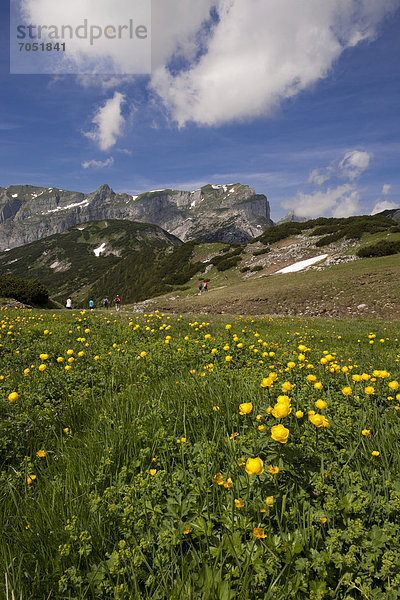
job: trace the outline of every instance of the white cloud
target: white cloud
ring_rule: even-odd
[[[164,62],[153,71],[152,88],[159,95],[172,116],[181,127],[190,120],[205,125],[214,125],[233,120],[238,120],[273,114],[276,107],[282,100],[292,97],[326,76],[344,49],[356,45],[362,40],[371,40],[375,36],[378,23],[393,9],[399,5],[396,0],[317,0],[219,0],[218,7],[220,20],[208,37],[206,52],[187,69],[172,74]]]
[[[344,218],[351,217],[349,216],[360,214],[361,209],[359,201],[360,199],[360,194],[358,190],[354,190],[338,202],[332,211],[331,216],[339,218],[339,217]]]
[[[375,205],[371,212],[372,215],[376,214],[385,210],[396,209],[400,209],[400,206],[394,202],[385,200],[378,200],[375,204]]]
[[[363,151],[354,150],[346,153],[344,157],[339,164],[339,170],[342,176],[351,180],[358,178],[368,167],[373,154]]]
[[[309,177],[308,182],[318,185],[321,185],[330,179],[332,174],[334,170],[333,165],[325,168],[315,169],[311,171]]]
[[[345,49],[376,38],[378,24],[399,6],[398,0],[250,0],[152,0],[152,69],[151,88],[174,120],[181,126],[190,121],[205,125],[216,125],[226,122],[271,115],[280,103],[306,89],[328,75],[334,63]],[[83,11],[92,22],[102,26],[112,23],[125,23],[132,10],[132,0],[68,0],[22,0],[28,22],[81,25]],[[91,47],[84,39],[70,59],[79,68],[89,60],[99,65],[107,61],[115,67],[115,73],[131,73],[136,58],[128,39],[126,45],[111,44],[104,38]],[[121,80],[112,77],[104,80],[103,89],[120,86]],[[210,23],[210,11],[213,7],[219,18]]]
[[[125,96],[119,92],[115,92],[114,96],[108,100],[103,106],[98,109],[92,121],[95,126],[94,131],[85,132],[84,135],[95,142],[101,150],[105,151],[114,146],[117,140],[121,135],[125,120],[121,113],[122,105],[125,101]]]
[[[388,195],[390,192],[392,188],[393,187],[389,184],[384,184],[382,187],[382,192],[381,190],[382,195]]]
[[[114,157],[110,157],[104,161],[98,161],[94,160],[86,161],[82,162],[82,166],[84,169],[93,168],[104,168],[112,166],[114,163]]]
[[[324,215],[341,216],[348,216],[355,214],[359,211],[359,192],[353,184],[345,184],[332,189],[328,188],[325,192],[320,190],[310,194],[306,194],[299,192],[295,197],[282,202],[282,208],[289,210],[293,210],[297,216],[302,217],[312,218]]]

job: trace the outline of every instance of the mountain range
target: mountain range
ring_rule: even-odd
[[[270,206],[265,195],[255,193],[254,189],[239,183],[226,185],[207,185],[192,192],[168,189],[151,191],[136,196],[115,193],[106,183],[90,194],[54,188],[46,188],[27,185],[14,185],[7,188],[0,188],[0,251],[21,246],[64,231],[83,223],[107,219],[119,219],[154,224],[185,242],[194,239],[207,242],[221,241],[228,243],[239,243],[246,242],[260,234],[273,224],[270,218]]]

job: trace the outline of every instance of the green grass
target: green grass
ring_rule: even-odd
[[[2,532],[0,571],[7,574],[10,595],[27,600],[139,599],[360,600],[364,598],[392,600],[398,599],[400,558],[399,542],[400,462],[400,390],[395,389],[400,377],[398,323],[355,320],[240,318],[177,318],[156,313],[135,316],[102,312],[54,313],[4,309],[2,316],[0,431],[0,509]],[[290,434],[286,445],[271,439],[271,428],[281,422],[270,413],[286,381],[290,383],[291,412],[280,420]],[[245,472],[246,460],[257,457],[263,461],[264,472],[257,476]],[[308,418],[309,409],[325,415],[331,426],[317,429]],[[259,385],[271,372],[277,375],[271,387]],[[239,415],[240,403],[252,403],[249,415]],[[263,528],[265,537],[255,538],[254,528]],[[313,375],[323,388],[317,389],[307,376]],[[318,398],[327,402],[326,408],[316,409]],[[12,391],[20,395],[14,402],[7,400]],[[278,474],[271,474],[267,466],[279,467]],[[5,597],[4,579],[0,584],[0,596]],[[352,387],[349,397],[343,394],[344,387]],[[372,395],[365,392],[367,385],[375,388]],[[354,382],[354,374],[365,378]]]

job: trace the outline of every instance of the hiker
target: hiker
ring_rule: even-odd
[[[89,301],[89,309],[92,310],[94,309],[94,300],[91,298]]]
[[[199,282],[198,286],[199,290],[200,295],[201,294],[203,286],[202,282]]]
[[[117,295],[114,300],[115,308],[117,312],[120,310],[120,305],[121,301],[119,295]]]
[[[103,301],[103,305],[106,310],[108,310],[109,304],[109,300],[108,296],[106,296]]]
[[[206,291],[207,293],[208,289],[208,282],[206,281],[204,281],[203,286],[204,291]]]
[[[68,298],[66,302],[66,308],[68,309],[72,309],[72,302],[71,298]]]

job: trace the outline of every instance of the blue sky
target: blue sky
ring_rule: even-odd
[[[399,67],[400,45],[400,3],[388,0],[387,9],[371,16],[371,9],[361,16],[325,14],[318,15],[320,22],[299,24],[301,46],[288,47],[288,32],[297,26],[286,17],[291,0],[282,0],[281,5],[287,5],[275,36],[268,36],[268,18],[247,42],[246,48],[227,54],[218,37],[234,47],[237,28],[255,25],[242,19],[240,0],[231,0],[231,11],[212,27],[204,25],[204,15],[197,15],[191,31],[204,31],[202,56],[195,56],[193,49],[199,38],[176,42],[175,55],[157,50],[153,76],[115,78],[9,74],[9,16],[7,7],[1,6],[0,106],[0,186],[25,183],[89,192],[106,182],[116,191],[135,193],[168,187],[191,190],[207,183],[246,183],[268,196],[274,221],[293,208],[302,216],[361,214],[380,208],[400,205],[400,86]],[[178,49],[184,56],[184,71],[170,67]],[[325,35],[315,43],[308,33],[312,25]],[[258,5],[259,0],[248,0],[249,11],[265,10]],[[293,74],[282,80],[282,64]],[[262,70],[248,73],[253,65],[262,65]],[[328,37],[335,24],[336,39]],[[248,49],[248,70],[243,64]],[[365,39],[353,38],[361,31]],[[354,0],[344,0],[350,6]]]

